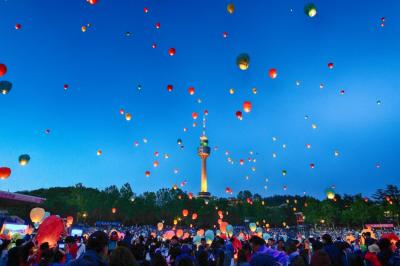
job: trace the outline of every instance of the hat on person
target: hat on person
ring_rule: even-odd
[[[107,246],[108,244],[109,239],[107,234],[102,231],[96,231],[90,235],[88,240],[87,249],[91,250],[95,250],[96,252],[100,252],[103,248]]]
[[[377,244],[373,244],[369,246],[368,247],[368,251],[372,253],[379,253],[380,251],[380,249],[378,245]]]

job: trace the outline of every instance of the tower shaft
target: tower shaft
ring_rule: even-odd
[[[202,162],[201,179],[201,192],[207,192],[207,180],[206,163],[206,158],[202,158]]]

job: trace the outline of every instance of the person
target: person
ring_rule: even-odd
[[[151,266],[168,266],[167,262],[164,256],[162,255],[160,250],[156,250],[156,251],[152,259],[151,260]]]
[[[180,255],[177,256],[175,260],[175,265],[180,265],[181,261],[186,261],[187,264],[187,261],[191,261],[193,263],[195,262],[195,258],[191,255],[192,251],[190,246],[186,244],[182,246]],[[182,262],[182,263],[186,265],[185,262]]]
[[[270,249],[266,247],[266,245],[265,241],[261,238],[257,236],[252,236],[249,242],[251,246],[253,251],[253,255],[250,261],[250,265],[253,266],[263,266],[276,265],[277,261],[283,265],[287,265],[288,264],[288,260],[286,256],[287,255],[282,256],[281,252]]]
[[[316,241],[312,244],[314,251],[311,257],[311,261],[310,265],[313,266],[329,266],[331,265],[331,261],[329,256],[327,252],[323,249],[323,245],[320,241]]]
[[[146,249],[144,243],[144,238],[141,234],[135,241],[132,247],[131,248],[132,253],[138,262],[140,264],[144,262],[145,262],[146,253]]]
[[[0,266],[6,266],[7,264],[8,253],[8,249],[7,249],[10,243],[10,241],[5,239],[3,240],[0,239]]]
[[[181,254],[181,248],[179,243],[179,239],[177,236],[173,236],[170,243],[169,252],[169,261],[171,265],[175,265],[175,261],[177,257]]]
[[[237,266],[250,266],[250,265],[247,260],[246,253],[247,252],[243,249],[240,249],[238,252],[237,262]]]
[[[378,245],[376,244],[371,244],[373,245],[368,246],[368,250],[366,254],[365,255],[366,266],[380,266],[382,265],[379,260],[377,255],[380,251],[380,249]]]
[[[109,266],[137,266],[139,265],[136,260],[131,251],[126,247],[122,246],[118,246],[111,254],[110,257]]]
[[[72,266],[106,266],[108,265],[106,261],[107,256],[108,252],[108,243],[109,239],[107,234],[102,231],[96,231],[90,235],[87,245],[87,251],[79,258],[67,264],[67,265]]]
[[[383,238],[378,241],[377,244],[380,250],[377,255],[380,262],[382,266],[391,266],[393,265],[389,265],[389,261],[393,254],[393,252],[391,248],[391,243],[389,239]]]
[[[329,256],[331,261],[331,264],[334,266],[341,266],[342,264],[342,256],[341,252],[337,246],[333,243],[332,238],[329,234],[325,234],[322,236],[322,240],[324,245],[324,249]]]
[[[376,243],[377,241],[377,240],[371,237],[371,232],[365,232],[363,236],[364,236],[365,245],[368,247],[369,246]]]
[[[292,266],[306,266],[304,259],[301,257],[299,252],[297,248],[298,241],[289,241],[286,247],[286,250],[289,257],[289,265]]]
[[[269,238],[267,244],[268,247],[274,249],[275,249],[275,239],[273,238]]]

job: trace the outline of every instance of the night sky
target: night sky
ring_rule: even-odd
[[[68,186],[81,182],[87,186],[100,188],[129,182],[136,193],[150,191],[187,181],[182,190],[197,193],[200,188],[200,160],[196,152],[202,130],[203,111],[208,110],[207,132],[212,150],[208,163],[209,190],[213,195],[228,196],[224,191],[228,187],[235,193],[247,189],[265,196],[277,194],[308,194],[323,198],[325,188],[335,186],[338,193],[362,193],[367,196],[388,184],[399,185],[400,113],[400,2],[396,0],[334,1],[314,1],[318,14],[311,19],[303,11],[306,1],[236,0],[234,14],[227,13],[228,1],[136,0],[99,0],[95,6],[83,0],[7,0],[0,2],[0,63],[7,65],[8,71],[0,80],[12,81],[14,88],[6,95],[0,95],[0,166],[10,167],[13,172],[9,179],[0,181],[0,189],[14,191],[56,186]],[[250,66],[245,72],[236,66],[236,57],[243,52],[250,56]],[[20,154],[30,154],[31,162],[23,167],[18,164]],[[251,101],[252,111],[246,114],[242,107],[244,101]],[[129,122],[119,113],[121,108],[133,115]],[[272,80],[268,74],[270,68],[277,69],[278,77]],[[243,111],[243,120],[236,119],[236,111]],[[195,95],[188,94],[188,87],[195,87]],[[169,56],[169,48],[176,48],[175,56]],[[199,119],[193,121],[192,112],[198,112]],[[169,84],[173,85],[173,92],[166,90]],[[80,29],[89,23],[85,33]],[[153,161],[158,161],[159,167],[153,167]],[[176,142],[182,140],[183,150]],[[21,24],[21,29],[15,29],[15,24]],[[331,61],[334,69],[327,68]],[[95,154],[102,149],[102,156]]]

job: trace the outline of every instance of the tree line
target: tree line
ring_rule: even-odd
[[[238,193],[236,197],[226,198],[213,197],[207,201],[194,197],[178,188],[162,189],[155,192],[147,192],[137,195],[132,191],[130,184],[126,183],[122,187],[110,186],[102,190],[86,187],[81,184],[69,187],[57,187],[20,192],[26,194],[47,198],[41,207],[53,214],[58,214],[62,217],[73,216],[76,223],[93,224],[97,221],[117,221],[127,225],[134,224],[150,224],[154,225],[162,221],[171,225],[175,222],[182,226],[211,226],[216,223],[219,216],[217,211],[223,211],[223,220],[235,225],[239,225],[249,221],[274,226],[297,225],[296,215],[302,214],[304,218],[304,224],[314,226],[337,226],[360,227],[367,223],[392,223],[399,224],[400,202],[400,191],[396,185],[389,185],[383,189],[378,189],[371,198],[364,197],[360,194],[352,195],[335,195],[334,199],[326,199],[320,200],[310,196],[277,195],[268,197],[263,197],[246,190]],[[31,206],[8,206],[7,208],[10,214],[17,215],[28,220]],[[182,210],[188,210],[188,215],[184,218]],[[192,213],[197,213],[197,219],[192,219]]]

